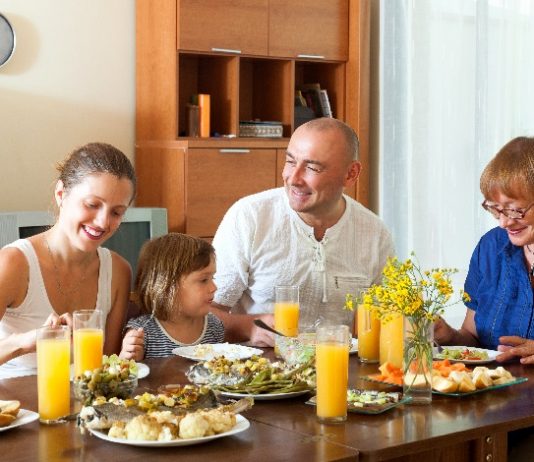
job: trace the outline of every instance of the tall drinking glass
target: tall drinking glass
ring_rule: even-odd
[[[358,305],[357,312],[357,324],[358,346],[358,355],[361,362],[374,363],[379,362],[380,346],[380,329],[381,323],[374,309],[365,309],[363,305]]]
[[[74,354],[74,366],[75,376],[82,375],[85,371],[94,369],[102,366],[103,346],[104,335],[103,330],[103,318],[101,310],[96,309],[94,310],[81,310],[73,312],[73,322],[74,330],[73,334]]]
[[[299,286],[291,285],[275,286],[275,296],[274,317],[275,329],[287,336],[292,337],[296,337],[298,334],[299,308]],[[275,337],[275,353],[277,353],[277,340]]]
[[[345,422],[347,415],[347,397],[349,353],[351,336],[347,325],[328,325],[318,327],[316,341],[316,377],[317,387],[316,404],[317,418],[324,423],[334,423]]]
[[[62,418],[70,413],[70,328],[66,326],[59,326],[55,327],[43,327],[37,330],[36,348],[37,354],[38,408],[40,422],[47,424],[51,424],[63,422]]]
[[[380,336],[380,364],[388,362],[399,368],[402,368],[403,362],[403,358],[404,344],[403,340],[404,334],[404,317],[400,314],[381,321]]]

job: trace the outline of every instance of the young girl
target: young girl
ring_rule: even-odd
[[[45,324],[69,323],[73,310],[100,308],[105,314],[106,319],[104,353],[109,354],[120,351],[124,321],[130,288],[131,268],[124,258],[100,246],[117,230],[126,211],[135,195],[136,180],[132,164],[122,152],[109,144],[91,143],[73,151],[58,167],[59,177],[56,184],[54,196],[58,210],[57,221],[50,229],[29,238],[18,240],[0,250],[0,364],[10,361],[0,367],[0,378],[36,373],[35,348],[35,329]]]
[[[206,241],[179,233],[169,233],[146,243],[141,250],[136,279],[136,290],[139,306],[143,315],[131,320],[127,324],[121,354],[123,358],[139,360],[146,358],[171,356],[174,348],[185,345],[193,345],[203,343],[218,343],[224,341],[224,328],[222,323],[210,310],[216,288],[213,278],[215,271],[215,257],[213,247]]]

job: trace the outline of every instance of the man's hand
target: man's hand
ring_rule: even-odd
[[[250,340],[246,343],[252,346],[267,347],[274,347],[274,334],[253,324],[252,325],[250,335]],[[274,316],[271,314],[263,314],[265,315],[254,316],[254,319],[260,319],[270,326],[274,328]]]

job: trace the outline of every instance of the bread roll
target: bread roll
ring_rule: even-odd
[[[473,370],[473,382],[475,385],[476,389],[481,389],[486,388],[493,385],[493,382],[487,371],[488,370],[482,370],[476,371],[476,367],[474,372]],[[482,369],[487,369],[485,368],[479,368]]]
[[[471,378],[467,373],[463,378],[458,387],[458,390],[463,393],[475,391],[476,387]]]
[[[15,419],[16,421],[16,417],[10,414],[1,414],[0,412],[0,427],[4,427],[10,425]]]
[[[16,400],[0,400],[0,414],[4,414],[11,415],[15,418],[17,416],[20,408],[20,402]]]
[[[435,375],[432,380],[432,385],[434,389],[440,392],[445,393],[455,393],[458,389],[458,384],[452,380],[450,380],[439,375]]]

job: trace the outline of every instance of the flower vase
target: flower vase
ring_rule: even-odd
[[[403,366],[404,377],[403,382],[403,390],[405,397],[412,397],[412,404],[430,404],[432,400],[432,369],[433,347],[433,322],[424,316],[405,316],[404,321],[404,343]]]

